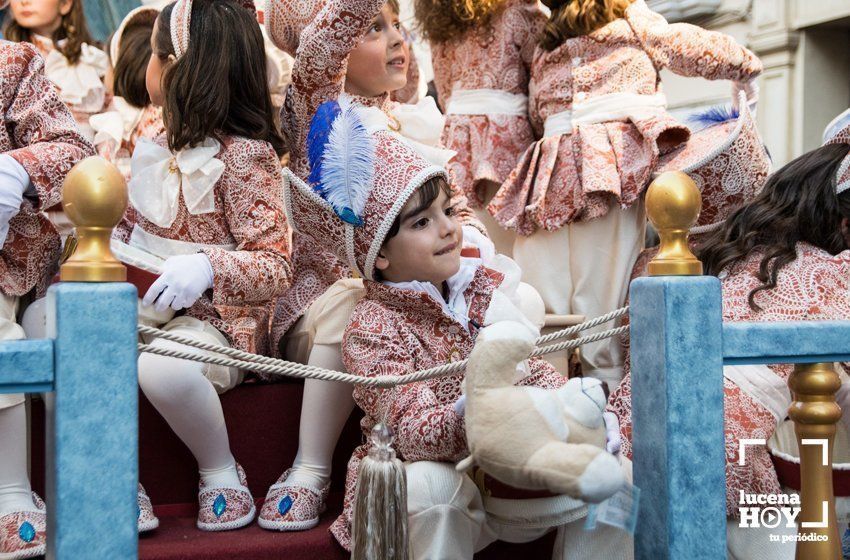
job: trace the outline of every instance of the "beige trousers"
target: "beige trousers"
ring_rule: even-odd
[[[604,217],[586,222],[571,223],[554,232],[540,230],[528,237],[518,236],[514,245],[514,259],[523,270],[523,280],[537,289],[543,299],[547,313],[584,315],[588,320],[622,307],[627,297],[632,266],[644,245],[645,217],[643,201],[626,210],[614,206]],[[581,347],[580,353],[584,375],[597,378],[608,383],[610,390],[615,389],[622,377],[623,355],[619,338],[615,337]],[[600,329],[612,328],[611,323]]]
[[[313,345],[340,346],[344,332],[353,309],[365,293],[362,280],[358,278],[345,278],[339,280],[330,287],[310,306],[306,312],[287,332],[281,340],[281,351],[287,360],[307,365]]]
[[[552,560],[624,560],[632,558],[632,540],[626,533],[613,528],[605,528],[589,532],[583,530],[584,519],[587,510],[581,502],[564,497],[522,500],[483,499],[478,488],[468,475],[456,471],[453,464],[423,461],[406,464],[410,542],[413,560],[472,560],[474,554],[498,540],[514,543],[532,542],[557,527],[558,534]]]
[[[497,253],[512,257],[514,243],[517,236],[514,230],[506,229],[499,224],[486,209],[491,200],[501,186],[497,183],[488,181],[483,181],[485,189],[484,194],[484,208],[473,210],[475,214],[487,231],[488,235],[493,242]]]
[[[24,330],[17,322],[17,314],[19,302],[19,298],[5,295],[0,291],[0,340],[19,340],[25,338]],[[24,394],[0,394],[0,409],[4,409],[25,402]]]

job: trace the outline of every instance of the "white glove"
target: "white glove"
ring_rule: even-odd
[[[24,167],[8,154],[0,154],[0,248],[4,244],[8,233],[10,220],[20,211],[24,193],[30,184],[30,178]]]
[[[462,226],[463,238],[463,245],[475,247],[479,249],[480,257],[483,263],[485,263],[493,259],[496,253],[494,243],[476,228],[469,225]]]
[[[615,455],[619,453],[621,446],[621,442],[620,427],[618,417],[612,412],[607,411],[603,413],[603,419],[605,424],[607,440],[606,448],[608,452]]]
[[[163,272],[148,290],[143,299],[142,304],[147,306],[153,304],[156,311],[161,312],[170,307],[175,310],[191,307],[202,295],[205,291],[213,286],[213,273],[210,261],[206,254],[202,253],[187,255],[179,255],[168,258],[163,265]]]
[[[759,87],[756,79],[753,79],[747,82],[733,82],[732,87],[732,102],[734,110],[739,110],[739,93],[743,91],[746,95],[747,103],[751,111],[754,109],[759,99]]]
[[[453,405],[453,410],[454,408],[455,413],[462,417],[466,416],[465,415],[465,407],[466,395],[461,395]]]

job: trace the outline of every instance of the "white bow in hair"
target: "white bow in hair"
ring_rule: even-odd
[[[213,212],[215,208],[214,187],[224,171],[224,163],[214,157],[219,153],[221,146],[215,139],[208,138],[199,146],[182,150],[176,154],[146,139],[141,139],[136,145],[131,164],[131,179],[128,185],[129,199],[134,208],[150,221],[160,227],[166,228],[172,225],[177,216],[181,191],[188,213],[195,215]]]
[[[361,119],[370,134],[380,130],[388,130],[397,134],[407,144],[429,163],[444,168],[457,152],[440,147],[441,134],[445,123],[445,118],[439,110],[432,97],[425,97],[415,105],[409,104],[398,104],[393,107],[390,116],[377,107],[359,107],[358,111]]]
[[[81,112],[94,113],[102,110],[105,98],[105,88],[101,79],[105,74],[109,64],[108,56],[101,50],[93,46],[83,43],[81,47],[81,55],[79,61],[72,66],[66,57],[56,49],[51,50],[45,60],[45,75],[60,89],[60,99]]]

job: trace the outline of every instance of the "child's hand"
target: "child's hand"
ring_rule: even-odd
[[[162,274],[149,288],[142,301],[143,305],[150,305],[155,303],[154,307],[156,311],[161,312],[170,307],[175,310],[191,307],[201,296],[205,291],[213,286],[213,271],[208,257],[202,252],[197,254],[172,256],[165,261]]]
[[[453,405],[453,410],[454,408],[455,413],[462,417],[466,416],[465,415],[465,404],[466,396],[462,394]]]
[[[603,412],[603,418],[606,429],[607,442],[606,447],[607,451],[612,454],[616,455],[620,452],[621,444],[620,427],[618,417],[613,412]]]
[[[479,250],[481,261],[485,263],[491,260],[495,257],[495,247],[492,241],[473,226],[467,225],[462,226],[463,238],[463,245],[477,247]]]
[[[5,242],[8,232],[10,220],[19,212],[23,199],[23,195],[30,183],[29,175],[20,163],[7,154],[1,154],[0,159],[0,248]]]
[[[732,89],[732,98],[733,108],[739,111],[739,96],[740,92],[744,92],[746,95],[747,103],[751,110],[755,107],[759,99],[759,87],[757,81],[754,79],[748,82],[733,82]]]

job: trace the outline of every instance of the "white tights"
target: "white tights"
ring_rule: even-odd
[[[187,446],[197,460],[201,474],[211,486],[237,486],[239,482],[235,467],[235,461],[231,452],[223,413],[219,397],[211,382],[204,375],[205,364],[179,359],[144,353],[139,358],[138,370],[140,387],[146,396],[178,436]],[[181,346],[160,339],[153,343],[157,346]]]
[[[0,460],[0,514],[15,511],[32,511],[36,510],[31,497],[31,490],[27,467],[27,444],[26,415],[24,402],[10,407],[0,409],[0,449],[2,449],[2,460]]]
[[[354,407],[352,392],[352,386],[346,383],[307,379],[305,381],[299,429],[299,446],[292,470],[285,482],[320,489],[330,480],[332,458],[335,447],[344,426]],[[341,348],[339,344],[315,344],[310,353],[308,364],[337,371],[345,371],[341,356]]]

